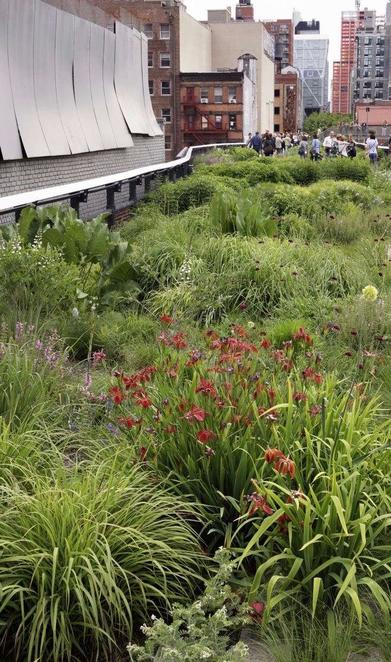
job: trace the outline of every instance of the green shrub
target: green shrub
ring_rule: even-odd
[[[84,659],[108,659],[122,641],[132,635],[133,627],[141,625],[150,610],[160,611],[168,606],[171,600],[185,600],[191,595],[200,565],[198,542],[186,518],[194,518],[190,504],[185,505],[144,472],[135,467],[123,475],[113,475],[112,465],[93,466],[85,475],[59,476],[54,480],[37,479],[34,493],[28,494],[16,488],[7,492],[1,503],[0,538],[0,582],[2,589],[0,632],[3,652],[29,662],[36,660],[54,661]]]
[[[279,182],[294,183],[294,180],[287,169],[280,168],[277,161],[257,158],[248,160],[231,163],[220,163],[209,166],[200,167],[197,171],[204,175],[211,172],[214,176],[218,176],[227,180],[234,180],[238,179],[250,186],[254,186],[261,182]]]
[[[319,170],[319,174],[321,178],[333,180],[350,180],[364,183],[368,183],[371,175],[371,169],[369,161],[360,159],[340,158],[327,158],[316,164]]]
[[[151,201],[156,202],[164,214],[172,216],[187,210],[191,207],[197,207],[202,205],[209,201],[216,191],[224,189],[224,185],[217,179],[209,175],[195,174],[187,178],[181,179],[174,183],[166,183],[159,187],[150,197]]]

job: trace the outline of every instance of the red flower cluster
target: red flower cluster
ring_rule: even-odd
[[[303,376],[305,380],[312,381],[319,385],[323,383],[323,378],[321,374],[320,373],[316,373],[311,367],[307,367],[302,373]]]
[[[196,389],[196,394],[201,393],[205,395],[207,395],[213,399],[217,397],[217,391],[213,383],[202,378],[199,384]]]
[[[212,431],[207,429],[203,429],[198,432],[197,437],[198,441],[203,444],[206,444],[215,439],[216,437],[215,433]]]
[[[264,458],[266,462],[270,464],[274,463],[274,469],[282,475],[289,475],[292,480],[295,475],[296,468],[294,462],[285,456],[283,452],[278,449],[274,448],[270,448],[265,451]]]
[[[307,345],[312,345],[313,343],[313,339],[302,327],[294,334],[293,339],[295,341],[301,342]]]

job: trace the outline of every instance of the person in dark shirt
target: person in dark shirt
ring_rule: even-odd
[[[250,145],[258,154],[259,155],[261,151],[262,147],[262,139],[258,131],[257,131],[255,135],[251,140]]]

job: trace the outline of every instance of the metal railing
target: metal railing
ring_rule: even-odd
[[[14,214],[14,220],[18,220],[23,209],[27,207],[38,207],[60,202],[69,201],[70,206],[79,214],[80,204],[87,202],[89,194],[102,191],[106,191],[106,209],[110,215],[108,222],[112,222],[114,212],[119,210],[115,203],[115,194],[123,190],[125,186],[129,186],[129,205],[122,206],[122,210],[138,201],[138,187],[144,186],[145,194],[150,191],[152,181],[158,177],[174,181],[191,173],[193,166],[192,162],[195,154],[218,148],[243,147],[246,143],[220,143],[222,144],[203,145],[185,148],[174,161],[157,164],[102,177],[73,182],[68,184],[14,194],[0,198],[0,216]]]

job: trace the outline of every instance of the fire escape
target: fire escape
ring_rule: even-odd
[[[221,142],[228,142],[228,136],[229,130],[223,128],[223,111],[221,111],[221,124],[216,125],[214,113],[210,109],[210,105],[207,99],[198,101],[195,99],[194,88],[187,88],[185,99],[183,103],[184,117],[184,134],[187,140],[192,137],[196,144],[207,144],[210,137],[218,137]],[[206,124],[206,128],[203,128],[203,119]],[[195,128],[194,124],[199,124],[199,128]]]

